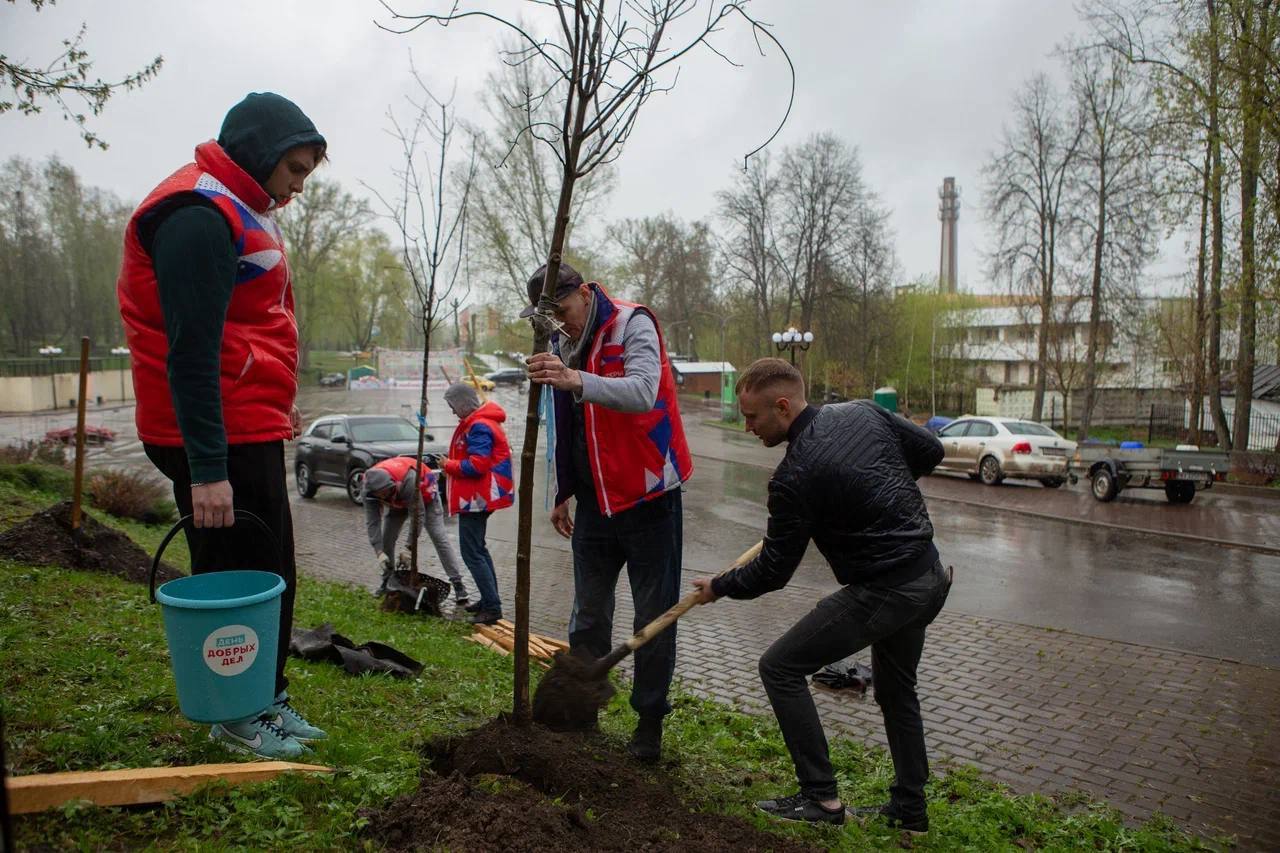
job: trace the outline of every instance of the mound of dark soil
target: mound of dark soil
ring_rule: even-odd
[[[688,851],[803,851],[811,849],[758,829],[743,820],[722,814],[695,812],[678,796],[679,783],[661,770],[645,768],[612,749],[600,736],[557,733],[539,725],[519,729],[500,718],[462,737],[437,742],[427,747],[433,773],[425,774],[417,791],[370,815],[369,833],[391,850],[441,849],[487,851]]]
[[[152,557],[122,533],[112,529],[83,514],[81,522],[82,547],[77,549],[73,540],[71,525],[72,503],[65,501],[33,514],[29,519],[0,534],[0,556],[22,562],[43,565],[55,565],[103,572],[146,584]],[[157,585],[184,574],[162,562],[157,572]]]

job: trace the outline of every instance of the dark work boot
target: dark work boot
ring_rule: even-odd
[[[642,716],[627,747],[629,754],[636,759],[645,763],[656,763],[661,758],[661,745],[663,722],[662,716]]]

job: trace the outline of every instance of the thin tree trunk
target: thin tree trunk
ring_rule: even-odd
[[[415,457],[417,464],[416,473],[420,470],[423,460],[425,444],[427,406],[428,402],[428,382],[430,331],[433,318],[425,315],[423,322],[424,341],[422,363],[422,376],[420,396],[417,451]],[[421,516],[424,509],[422,500],[411,500],[411,504],[414,508],[410,525],[410,544],[411,586],[416,589],[418,585],[419,549],[419,539],[422,520]]]
[[[1246,7],[1243,11],[1239,51],[1244,54],[1240,62],[1242,78],[1240,82],[1242,114],[1240,255],[1241,259],[1241,283],[1239,301],[1238,347],[1236,362],[1235,405],[1233,430],[1235,446],[1248,451],[1253,390],[1256,330],[1257,292],[1256,242],[1257,202],[1261,153],[1261,135],[1262,109],[1259,77],[1264,73],[1256,54],[1258,49],[1253,43],[1254,34],[1253,21],[1254,9]],[[1265,4],[1257,11],[1263,26],[1270,13]],[[1264,30],[1256,35],[1269,39],[1269,34]]]
[[[1199,238],[1197,261],[1195,312],[1195,361],[1193,367],[1193,377],[1191,401],[1194,412],[1192,423],[1193,428],[1192,443],[1199,444],[1203,426],[1205,383],[1206,376],[1205,355],[1207,327],[1206,304],[1206,290],[1208,223],[1208,211],[1212,162],[1211,156],[1212,146],[1207,142],[1204,162],[1201,199]]]
[[[539,428],[539,405],[542,390],[531,386],[526,413],[526,426],[521,455],[520,481],[518,487],[518,519],[517,564],[513,719],[518,726],[530,724],[528,638],[534,469]],[[551,296],[554,292],[569,224],[573,191],[577,176],[578,161],[587,107],[587,102],[579,97],[576,104],[571,101],[566,104],[566,117],[573,116],[573,128],[567,136],[570,143],[565,153],[563,177],[542,291],[544,296]],[[548,335],[535,324],[534,353],[547,351]]]
[[[1211,205],[1212,221],[1210,286],[1209,387],[1211,411],[1220,449],[1232,450],[1231,430],[1227,423],[1222,401],[1221,347],[1223,250],[1224,246],[1222,189],[1223,175],[1219,129],[1219,49],[1218,22],[1214,0],[1206,0],[1210,32],[1209,131],[1210,146],[1212,154]]]
[[[1102,293],[1102,264],[1106,235],[1106,216],[1107,194],[1106,160],[1104,155],[1099,164],[1098,207],[1094,250],[1089,329],[1089,339],[1086,356],[1085,377],[1085,397],[1084,410],[1081,414],[1077,440],[1083,442],[1088,436],[1092,414],[1096,401],[1098,342],[1100,328]]]

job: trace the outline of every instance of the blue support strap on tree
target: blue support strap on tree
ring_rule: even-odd
[[[547,433],[547,448],[546,455],[547,473],[544,500],[544,508],[549,512],[552,508],[554,491],[553,486],[555,479],[555,450],[556,436],[553,394],[550,386],[542,386],[539,406],[541,422],[546,425]]]

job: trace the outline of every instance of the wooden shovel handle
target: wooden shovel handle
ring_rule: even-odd
[[[697,605],[700,592],[694,591],[682,598],[677,603],[630,638],[625,645],[632,651],[644,645]],[[721,575],[740,567],[754,559],[762,549],[763,541],[757,543],[741,555],[733,564],[723,571]]]

